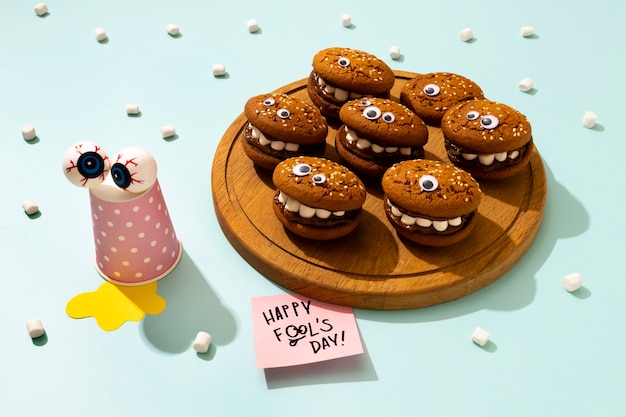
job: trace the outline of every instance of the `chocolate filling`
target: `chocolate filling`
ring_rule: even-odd
[[[269,145],[262,145],[257,138],[252,137],[252,128],[248,122],[244,129],[244,137],[247,143],[248,143],[262,152],[279,159],[283,160],[291,157],[303,155],[316,156],[321,156],[325,153],[326,142],[323,141],[315,145],[305,145],[299,144],[298,150],[294,151],[290,151],[285,149],[279,150],[272,149]],[[280,139],[276,139],[264,133],[263,133],[266,138],[271,141],[281,140]]]
[[[365,160],[372,161],[380,165],[390,166],[398,162],[415,159],[423,159],[425,154],[423,147],[415,146],[411,146],[411,152],[409,155],[400,153],[400,151],[390,152],[385,151],[378,153],[374,152],[371,147],[364,149],[357,148],[357,141],[349,142],[344,131],[338,137],[342,146],[358,157]]]
[[[532,139],[520,148],[509,150],[507,153],[507,158],[503,161],[499,161],[496,159],[489,165],[487,165],[480,163],[478,157],[472,160],[465,159],[461,154],[466,153],[479,155],[478,152],[464,148],[452,142],[446,138],[445,141],[445,149],[446,147],[448,157],[452,163],[462,168],[478,169],[485,172],[491,171],[515,165],[521,162],[527,152]],[[516,158],[512,158],[508,157],[509,154],[515,151],[519,153]]]
[[[340,107],[347,102],[345,101],[340,101],[335,98],[333,93],[327,93],[324,88],[320,86],[319,80],[320,76],[316,71],[312,71],[311,76],[314,82],[314,87],[317,94],[322,97],[328,102],[338,107]],[[389,98],[389,92],[384,93],[375,95],[366,93],[354,92],[341,87],[334,84],[325,79],[324,80],[325,84],[332,87],[336,88],[340,88],[345,90],[359,95],[359,96],[373,96],[383,98]],[[348,100],[354,99],[351,96]]]
[[[416,224],[412,225],[408,225],[401,222],[399,218],[393,215],[391,211],[391,207],[388,200],[385,200],[384,208],[388,218],[392,220],[395,225],[407,231],[429,235],[450,235],[459,231],[466,227],[473,217],[476,212],[472,212],[468,214],[459,216],[461,219],[461,224],[455,226],[448,224],[446,230],[442,231],[436,230],[432,225],[428,227],[420,226]],[[445,221],[450,219],[448,218],[434,217],[428,216],[402,208],[398,204],[391,202],[401,213],[417,218],[417,217],[434,221]]]
[[[302,218],[297,212],[293,212],[286,210],[285,205],[278,200],[278,191],[274,197],[274,203],[279,207],[286,219],[290,222],[295,222],[304,225],[324,228],[325,227],[331,228],[350,223],[355,219],[362,209],[347,211],[346,210],[343,216],[337,216],[331,213],[330,217],[326,219],[322,219],[316,216],[309,218]]]

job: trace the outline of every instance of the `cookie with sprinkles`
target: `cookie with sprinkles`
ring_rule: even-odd
[[[481,179],[496,180],[510,177],[521,171],[529,162],[533,147],[531,125],[525,116],[517,110],[504,104],[484,99],[464,102],[450,109],[445,113],[441,126],[448,158],[454,164],[469,172],[476,178]]]
[[[421,159],[405,161],[396,164],[386,171],[381,182],[384,193],[383,203],[386,217],[399,235],[413,242],[427,246],[439,247],[446,246],[459,242],[468,236],[475,225],[482,192],[478,183],[469,173],[451,164],[439,161]]]
[[[463,76],[447,72],[434,72],[418,75],[406,82],[401,90],[400,101],[412,110],[429,125],[439,126],[444,113],[450,108],[464,101],[476,99],[484,99],[483,90],[473,81]]]
[[[383,61],[370,53],[350,48],[333,47],[322,50],[315,54],[312,64],[313,68],[307,82],[307,92],[313,102],[321,111],[327,117],[338,119],[341,106],[347,101],[365,96],[389,97],[389,93],[395,82],[395,75],[392,69]]]
[[[358,227],[362,217],[362,207],[366,198],[366,190],[364,184],[354,173],[344,166],[323,158],[302,156],[286,159],[278,164],[273,173],[273,182],[277,190],[273,199],[273,211],[286,229],[299,236],[315,240],[330,240],[345,236]]]
[[[328,126],[324,117],[317,108],[302,100],[286,94],[273,93],[254,96],[247,101],[244,108],[244,114],[248,121],[244,128],[241,138],[241,143],[246,154],[254,163],[266,169],[273,170],[281,160],[300,155],[307,155],[322,156],[325,151]]]
[[[347,102],[340,110],[340,119],[344,124],[336,131],[335,146],[338,156],[349,166],[357,172],[379,179],[389,167],[402,160],[424,158],[424,146],[428,140],[428,130],[425,124],[417,115],[404,105],[390,99],[371,97],[365,97]]]

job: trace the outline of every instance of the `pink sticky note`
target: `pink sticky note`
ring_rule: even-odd
[[[364,353],[363,348],[352,308],[325,303],[295,294],[286,294],[273,296],[257,297],[251,299],[257,368],[275,368],[317,362]]]

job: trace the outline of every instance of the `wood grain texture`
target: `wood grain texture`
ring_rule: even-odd
[[[256,168],[243,151],[239,140],[247,119],[241,113],[224,134],[215,153],[212,170],[212,191],[216,215],[225,236],[242,257],[265,277],[291,291],[322,301],[360,308],[386,310],[418,308],[441,303],[467,295],[495,281],[521,259],[531,245],[540,227],[546,200],[546,175],[539,153],[534,149],[529,165],[518,175],[502,181],[481,181],[483,199],[478,211],[478,220],[474,230],[468,238],[454,245],[442,248],[429,248],[412,243],[399,237],[388,222],[383,211],[382,190],[378,181],[362,178],[368,190],[362,223],[351,235],[333,241],[317,242],[298,237],[286,231],[272,211],[272,198],[275,191],[271,178],[271,172]],[[427,158],[447,161],[440,128],[429,127],[429,141],[425,148]],[[287,85],[277,90],[310,101],[306,92],[306,78]],[[330,122],[325,158],[339,161],[334,146],[334,136],[339,125]],[[396,80],[391,96],[396,100],[404,82],[416,74],[396,70]]]

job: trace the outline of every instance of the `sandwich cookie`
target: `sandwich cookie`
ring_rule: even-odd
[[[362,207],[366,198],[366,190],[361,180],[347,168],[335,162],[322,158],[302,156],[287,159],[279,163],[273,173],[273,182],[277,189],[272,203],[275,214],[286,229],[299,236],[315,240],[329,240],[345,236],[357,227],[362,217]]]
[[[244,114],[249,121],[244,128],[241,140],[244,151],[251,160],[259,166],[271,170],[282,160],[299,155],[309,155],[322,156],[325,151],[328,128],[326,121],[318,109],[302,100],[285,94],[275,93],[254,96],[245,103]]]
[[[318,107],[325,116],[335,119],[339,118],[339,111],[342,105],[347,101],[364,96],[388,97],[389,93],[395,82],[395,75],[392,69],[383,61],[371,54],[363,51],[347,48],[334,47],[319,51],[314,57],[312,62],[313,68],[307,81],[307,91],[313,103]]]
[[[340,158],[349,166],[357,172],[380,179],[385,171],[395,163],[409,159],[419,159],[424,157],[424,151],[423,146],[428,142],[428,130],[425,124],[418,116],[405,106],[390,99],[371,97],[364,98],[349,101],[340,109],[340,120],[344,123],[337,131],[335,141],[335,147]]]
[[[399,235],[413,242],[424,245],[438,247],[454,244],[467,237],[476,224],[477,210],[481,200],[482,193],[479,185],[470,174],[459,168],[445,162],[421,159],[401,162],[389,168],[382,178],[382,188],[384,192],[383,204],[386,217]]]
[[[444,113],[450,108],[463,101],[475,99],[484,99],[483,90],[473,81],[463,76],[446,72],[434,72],[420,75],[408,80],[401,90],[400,101],[416,113],[425,123],[435,126],[439,126]]]
[[[524,115],[510,106],[485,99],[466,101],[448,110],[445,114],[441,124],[441,129],[445,139],[445,145],[448,157],[451,162],[469,172],[478,179],[496,180],[510,177],[519,172],[526,166],[529,161],[533,147],[533,143],[530,123]]]

